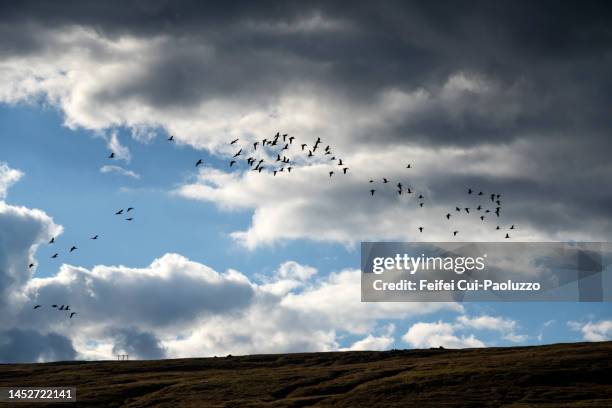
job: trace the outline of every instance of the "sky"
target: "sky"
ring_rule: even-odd
[[[612,138],[609,118],[612,99],[612,12],[605,2],[562,4],[554,2],[473,2],[470,8],[451,2],[355,2],[349,9],[337,2],[236,2],[220,5],[161,1],[149,2],[26,2],[0,4],[0,235],[0,362],[113,359],[121,353],[144,359],[282,352],[439,347],[488,347],[612,339],[612,311],[609,303],[360,303],[360,241],[448,241],[456,228],[465,242],[503,241],[505,236],[490,225],[455,216],[450,227],[443,215],[456,206],[468,206],[467,187],[504,196],[503,228],[515,223],[512,241],[610,241],[612,234]],[[253,173],[243,159],[229,166],[238,145],[248,151],[253,142],[279,133],[296,137],[292,174]],[[309,161],[299,152],[299,143],[313,144],[319,136],[349,168],[347,175],[324,158]],[[424,194],[425,206],[381,183],[383,177]],[[53,304],[70,304],[74,318],[49,307]],[[114,212],[134,206],[132,222]]]

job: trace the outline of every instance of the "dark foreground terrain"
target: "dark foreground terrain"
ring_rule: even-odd
[[[0,365],[0,386],[76,386],[78,402],[67,406],[118,406],[141,407],[145,406],[244,407],[290,407],[323,406],[358,407],[489,406],[612,407],[612,342],[566,344],[532,347],[452,350],[401,350],[385,352],[341,352],[148,361],[65,362],[41,364],[14,364]],[[14,406],[28,406],[22,403]]]

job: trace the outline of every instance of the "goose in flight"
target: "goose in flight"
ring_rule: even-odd
[[[172,135],[166,140],[170,141],[174,141],[174,136]]]
[[[260,143],[257,141],[253,143],[254,150],[258,149],[257,148],[257,145]]]
[[[94,240],[97,240],[99,236],[97,235],[94,236],[90,239]]]
[[[231,145],[232,145],[238,142],[239,138],[236,139],[231,141],[230,144]]]
[[[480,216],[481,221],[484,221],[485,216]]]
[[[295,138],[296,137],[292,136],[290,137],[289,138],[289,143],[292,144],[292,143]]]
[[[514,223],[509,229],[513,230],[514,229],[515,229]]]
[[[423,227],[421,226],[422,227],[418,227],[420,233],[421,232],[422,234],[423,231]]]
[[[469,189],[468,190],[468,194],[472,194],[473,190],[471,188]]]
[[[41,305],[36,305],[32,308],[35,309],[37,309],[41,307]]]
[[[131,218],[126,218],[125,220],[127,221],[131,221],[135,218],[129,217]]]
[[[388,183],[389,181],[385,178],[383,178],[383,183]]]
[[[450,213],[447,213],[446,216],[447,219],[450,219],[451,215]]]
[[[456,211],[459,212],[462,210],[458,207],[456,207]]]
[[[374,195],[376,190],[375,189],[371,189],[370,192],[373,197]]]
[[[453,236],[457,236],[457,235],[459,231],[454,231],[453,234]]]
[[[53,244],[55,242],[55,238],[53,236],[49,242],[49,244]]]
[[[242,154],[242,149],[241,149],[235,154],[234,155],[233,157],[235,157],[233,158],[237,157]]]
[[[422,203],[419,203],[420,207],[422,208],[424,204],[425,203],[420,202]]]
[[[329,174],[330,179],[334,173],[335,172],[331,171],[330,170]]]
[[[308,145],[306,144],[301,144],[301,148],[303,152],[304,151],[306,146]]]
[[[126,212],[130,212],[131,211],[135,209],[132,207],[128,207],[126,211]]]
[[[506,240],[507,239],[511,238],[510,237],[508,233],[505,235]]]
[[[75,315],[78,313],[76,312],[71,312],[70,316],[69,317],[70,319]]]
[[[75,246],[72,246],[69,252],[73,252],[74,250],[79,249]]]
[[[466,207],[465,209],[466,213],[470,214],[469,213],[469,208]]]
[[[30,263],[28,266],[29,269],[30,267],[30,269],[36,265],[34,263]]]
[[[409,169],[411,168],[411,164],[409,164],[405,167]]]
[[[350,169],[348,167],[344,167],[343,170],[343,174],[347,174],[347,171]]]
[[[197,167],[203,164],[203,160],[201,159],[200,159],[196,162],[195,167]]]
[[[237,161],[233,160],[230,162],[230,167],[232,167],[236,162]]]
[[[52,258],[57,258],[58,257],[58,253],[56,253],[52,256],[50,257]]]
[[[110,152],[112,153],[108,156],[109,159],[113,159],[115,157],[115,153],[114,152]]]
[[[123,214],[123,211],[125,210],[121,209],[115,213],[115,215],[119,215]]]

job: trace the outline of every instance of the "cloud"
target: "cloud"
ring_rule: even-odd
[[[23,173],[17,170],[10,168],[6,163],[0,162],[0,201],[5,199],[8,188],[19,180],[23,177]]]
[[[103,173],[112,173],[137,179],[141,178],[140,174],[137,173],[133,171],[125,169],[119,166],[111,165],[105,165],[100,168],[100,172]]]
[[[459,337],[455,333],[456,327],[451,324],[439,321],[431,323],[422,322],[416,323],[410,327],[408,331],[402,336],[403,341],[415,348],[441,347],[450,348],[464,348],[485,347],[485,344],[473,335]]]
[[[312,4],[289,3],[261,9],[248,4],[229,8],[161,1],[152,6],[126,1],[120,19],[114,6],[96,4],[94,15],[86,0],[66,13],[65,7],[25,2],[3,6],[0,26],[7,34],[0,41],[0,100],[9,103],[48,103],[61,109],[67,126],[107,133],[109,148],[127,162],[131,155],[113,131],[126,126],[136,140],[149,141],[158,130],[173,134],[176,141],[229,158],[228,140],[238,137],[246,144],[283,130],[310,144],[319,136],[351,167],[343,181],[325,179],[328,165],[305,169],[298,163],[290,182],[241,171],[227,186],[214,184],[209,173],[179,188],[181,196],[214,202],[221,207],[252,211],[251,225],[232,235],[249,248],[290,239],[311,239],[353,245],[363,239],[409,239],[446,240],[456,228],[464,240],[499,240],[489,226],[459,221],[450,228],[438,225],[446,212],[460,202],[467,187],[504,194],[504,224],[519,224],[516,240],[607,240],[612,234],[610,218],[612,194],[598,182],[612,177],[609,161],[608,113],[611,65],[606,53],[611,43],[608,26],[611,10],[598,4],[586,9],[574,4],[563,5],[551,16],[547,4],[515,3],[492,8],[484,2],[468,12],[460,8],[390,2],[383,7],[359,1],[349,10],[327,2]],[[368,200],[367,180],[383,178],[412,184],[427,196],[426,211],[417,212],[394,199],[392,188],[384,199],[380,185],[377,200]],[[404,173],[406,160],[414,163],[414,172]],[[417,235],[418,219],[427,227],[424,233]],[[589,77],[576,81],[576,72],[589,72]]]
[[[24,330],[13,328],[5,331],[0,331],[0,362],[5,363],[23,363],[53,361],[70,360],[74,360],[76,356],[76,352],[69,338],[55,333],[42,334],[35,330],[28,329]]]
[[[584,342],[585,341],[606,341],[612,339],[612,320],[599,320],[601,321],[594,322],[582,323],[571,321],[568,322],[568,326],[573,330],[582,332]]]
[[[499,316],[482,315],[471,317],[464,314],[457,317],[455,323],[441,322],[419,322],[412,325],[402,338],[408,344],[414,347],[436,347],[441,346],[449,348],[478,347],[484,347],[485,343],[477,338],[472,334],[467,335],[458,333],[472,330],[481,331],[489,331],[498,332],[501,339],[514,343],[524,343],[529,337],[524,334],[517,334],[518,325],[517,321]]]

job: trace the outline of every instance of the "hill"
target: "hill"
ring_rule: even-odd
[[[612,342],[549,345],[545,346],[451,350],[443,349],[419,350],[396,350],[384,352],[345,352],[311,353],[141,361],[64,362],[35,364],[0,364],[0,386],[76,386],[78,403],[68,406],[142,407],[146,406],[241,407],[286,407],[335,406],[342,407],[509,406],[513,407],[544,406],[599,407],[612,405]],[[58,404],[35,404],[39,407]]]

